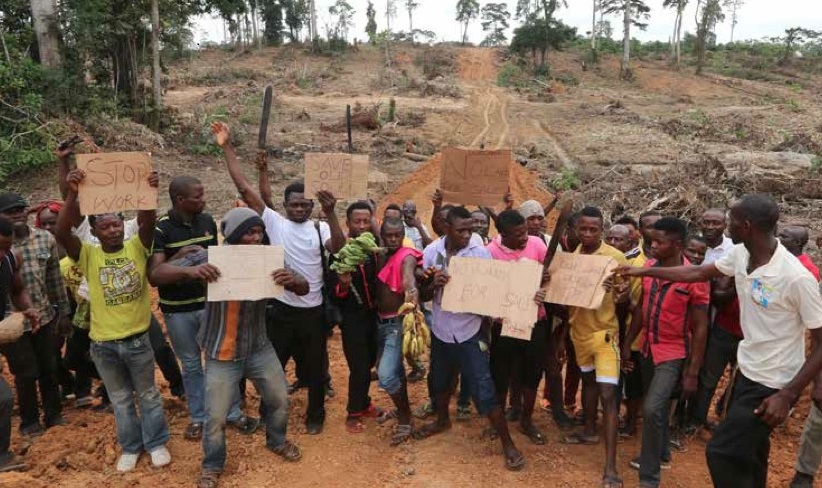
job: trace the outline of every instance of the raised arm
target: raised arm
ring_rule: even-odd
[[[79,204],[77,198],[78,185],[85,177],[85,173],[81,170],[77,169],[70,171],[66,179],[67,183],[67,191],[64,206],[59,213],[55,233],[56,240],[66,251],[68,256],[75,261],[79,260],[82,247],[80,239],[75,236],[72,231],[75,222],[80,216]]]
[[[230,140],[230,134],[228,126],[221,122],[216,122],[212,124],[211,130],[214,135],[216,143],[223,149],[229,174],[238,191],[247,205],[259,214],[262,215],[266,205],[262,198],[253,188],[248,180],[243,174],[239,166],[234,148]]]
[[[137,212],[138,234],[141,242],[145,248],[151,250],[154,238],[154,233],[156,221],[156,210],[141,210]],[[157,171],[152,171],[148,178],[149,185],[154,188],[157,188],[159,184],[159,177]]]
[[[330,253],[338,253],[346,243],[346,238],[341,226],[338,218],[335,212],[336,199],[332,193],[327,191],[321,191],[317,193],[317,198],[321,205],[322,209],[326,216],[331,235],[329,240],[324,244]]]
[[[264,149],[258,152],[257,159],[255,160],[255,164],[258,170],[258,187],[260,196],[266,206],[273,209],[274,207],[270,182],[268,174],[267,153]]]
[[[618,275],[634,277],[646,276],[658,279],[677,282],[694,282],[707,281],[724,276],[713,263],[699,266],[653,267],[639,267],[621,266],[615,269],[614,273]]]
[[[443,196],[440,189],[436,189],[432,197],[433,209],[432,211],[431,224],[433,232],[439,236],[445,235],[445,222],[441,215]]]

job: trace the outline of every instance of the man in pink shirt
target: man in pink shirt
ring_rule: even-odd
[[[527,341],[511,337],[501,336],[502,323],[496,320],[492,327],[491,356],[491,370],[498,398],[501,406],[506,404],[506,394],[515,375],[522,386],[523,402],[519,430],[535,444],[542,445],[546,443],[546,438],[533,423],[532,418],[539,383],[541,379],[547,352],[547,343],[548,325],[542,300],[539,300],[538,320],[533,329],[531,339]],[[543,263],[547,252],[547,246],[540,237],[529,236],[525,218],[516,210],[505,210],[497,217],[496,224],[499,235],[488,244],[487,248],[493,259],[508,261],[531,260]]]

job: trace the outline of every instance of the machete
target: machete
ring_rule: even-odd
[[[564,235],[568,220],[570,218],[573,208],[573,200],[569,199],[563,206],[554,228],[549,242],[548,249],[544,263],[544,267],[549,268],[552,261],[556,253],[562,235]]]
[[[266,150],[266,141],[269,121],[270,117],[273,93],[273,89],[271,85],[267,85],[265,89],[262,107],[262,111],[258,139],[258,149],[262,150]]]

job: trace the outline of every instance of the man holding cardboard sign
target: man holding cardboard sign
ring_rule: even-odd
[[[486,206],[493,206],[505,199],[509,185],[509,175],[512,159],[511,150],[488,150],[466,149],[454,147],[446,147],[442,152],[440,186],[444,200],[456,203]]]
[[[423,260],[426,277],[422,287],[421,301],[434,301],[433,313],[431,359],[431,371],[437,419],[416,432],[417,438],[423,439],[450,429],[451,425],[448,410],[452,380],[457,367],[469,380],[470,390],[479,414],[487,417],[501,440],[507,468],[511,470],[521,470],[526,463],[525,458],[512,441],[502,409],[498,403],[491,375],[487,340],[481,330],[483,317],[470,313],[452,313],[442,309],[443,288],[449,283],[448,262],[452,257],[491,258],[490,253],[479,243],[472,241],[473,220],[469,211],[462,206],[449,210],[447,235],[436,241],[425,249]]]
[[[94,215],[104,213],[137,210],[148,210],[157,209],[158,189],[147,184],[147,179],[152,172],[150,153],[133,152],[132,153],[97,153],[76,155],[77,168],[84,171],[87,176],[79,188],[80,211],[85,215]]]

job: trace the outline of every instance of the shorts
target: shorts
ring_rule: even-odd
[[[620,370],[620,360],[618,346],[614,333],[610,331],[598,331],[583,338],[571,337],[576,353],[576,359],[582,373],[596,372],[596,379],[597,383],[619,384]]]
[[[626,399],[629,400],[639,399],[643,397],[644,391],[643,375],[642,373],[644,360],[641,353],[637,351],[631,351],[631,359],[633,363],[633,370],[626,373],[622,373],[623,377],[624,390]]]

